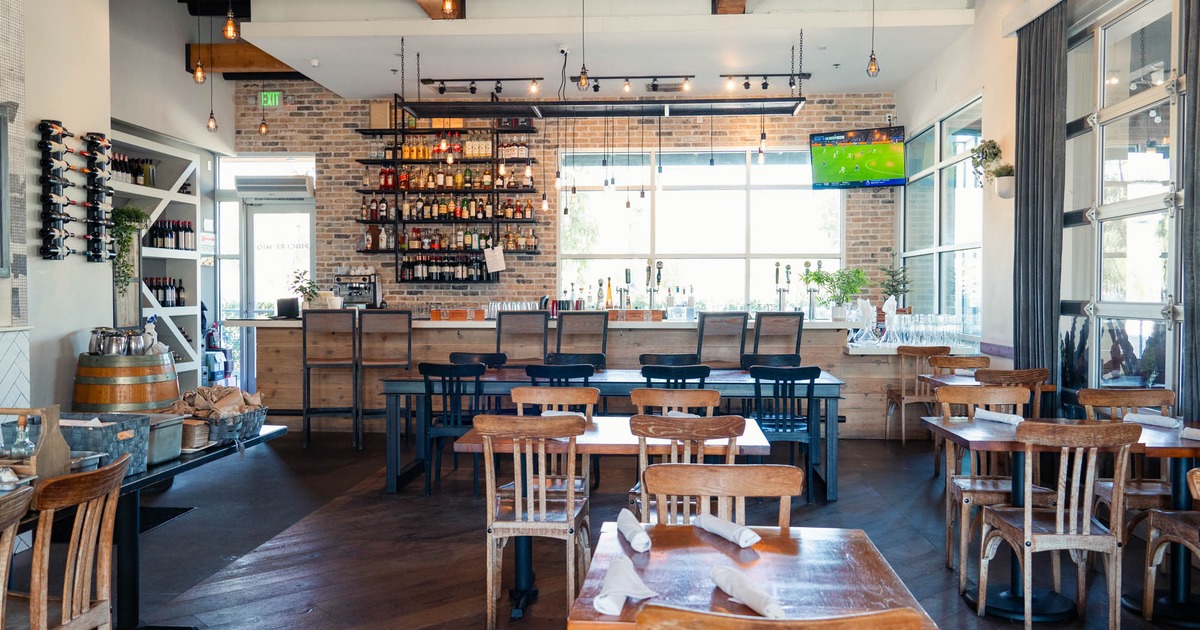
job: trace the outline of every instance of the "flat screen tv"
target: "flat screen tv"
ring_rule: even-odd
[[[906,184],[905,163],[904,126],[810,134],[810,144],[814,189],[833,189],[898,186]]]

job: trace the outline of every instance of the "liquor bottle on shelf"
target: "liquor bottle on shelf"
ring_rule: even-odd
[[[389,205],[386,196],[381,196],[378,208],[378,216],[379,220],[390,220],[391,218],[389,211]]]
[[[373,221],[378,219],[378,198],[372,197],[369,203],[367,219]]]
[[[368,202],[366,196],[362,196],[362,203],[360,207],[359,215],[359,219],[364,221],[368,219],[368,215],[369,211]]]
[[[607,282],[606,288],[605,303],[605,309],[613,309],[613,297],[611,277],[608,277]]]

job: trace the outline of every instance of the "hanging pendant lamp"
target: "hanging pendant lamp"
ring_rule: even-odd
[[[872,0],[872,16],[871,39],[871,50],[868,64],[866,70],[867,75],[872,78],[877,76],[880,71],[880,67],[877,61],[874,48],[875,24],[875,1]]]
[[[198,85],[204,84],[207,78],[206,71],[201,59],[198,58],[193,73],[193,80]],[[201,40],[200,25],[200,17],[197,13],[197,43],[199,44]]]
[[[227,6],[226,22],[223,29],[223,34],[226,40],[237,40],[239,35],[237,25],[232,7],[232,0],[230,0]]]
[[[589,87],[589,81],[586,63],[586,35],[585,28],[586,0],[581,0],[581,49],[582,61],[578,81],[576,85],[577,89],[581,91],[586,91]]]
[[[209,82],[210,88],[210,113],[206,125],[207,130],[211,133],[215,133],[218,129],[218,123],[215,117],[215,111],[213,105],[213,84]],[[210,66],[212,61],[211,51],[212,35],[212,19],[211,15],[209,21],[210,49]]]

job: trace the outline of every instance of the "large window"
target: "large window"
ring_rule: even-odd
[[[791,289],[785,307],[807,309],[808,301],[800,278],[805,262],[831,270],[840,267],[843,248],[843,192],[812,190],[811,168],[808,151],[772,151],[758,164],[756,151],[620,153],[606,157],[592,153],[567,153],[562,156],[563,187],[559,206],[567,209],[560,222],[560,292],[594,299],[600,284],[611,279],[615,288],[623,286],[628,269],[632,286],[631,301],[636,308],[647,305],[646,267],[662,262],[660,292],[655,305],[667,304],[667,292],[684,300],[694,289],[696,308],[713,310],[730,309],[772,310],[779,305],[775,269],[779,262],[779,286],[786,286],[787,266],[791,266]],[[657,282],[658,269],[651,269],[651,284]]]
[[[1173,97],[1172,70],[1179,67],[1180,29],[1174,0],[1121,2],[1090,23],[1072,26],[1068,54],[1068,85],[1067,170],[1064,225],[1060,338],[1060,377],[1066,389],[1089,387],[1173,387],[1175,380],[1180,311],[1178,303],[1174,188],[1181,168],[1180,151],[1196,149],[1178,146],[1180,123],[1176,110],[1181,97]]]
[[[971,168],[969,151],[982,140],[982,101],[977,99],[911,136],[906,145],[908,183],[906,187],[902,243],[904,265],[908,266],[911,283],[906,303],[917,313],[956,315],[960,317],[964,335],[980,336],[981,254],[983,184]]]

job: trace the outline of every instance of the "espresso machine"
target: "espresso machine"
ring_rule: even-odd
[[[377,309],[383,308],[387,305],[383,302],[377,275],[373,273],[357,275],[335,275],[336,294],[342,298],[345,307]]]

